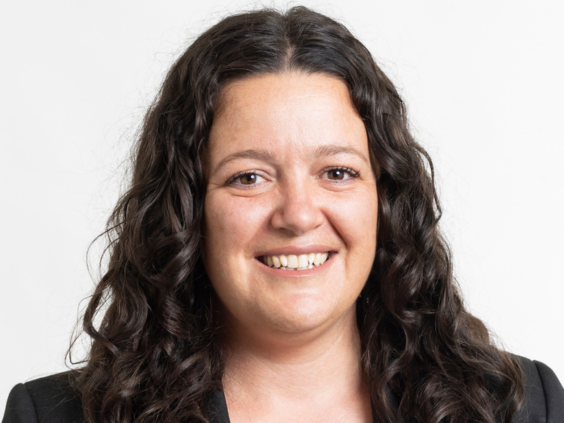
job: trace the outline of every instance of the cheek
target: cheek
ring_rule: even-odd
[[[229,196],[222,193],[215,194],[211,193],[206,196],[205,205],[205,231],[207,250],[219,251],[223,253],[227,250],[236,250],[243,253],[244,247],[248,248],[253,246],[248,244],[264,224],[266,213],[266,209],[251,198]]]
[[[363,257],[367,256],[374,255],[376,246],[378,202],[375,187],[374,191],[370,190],[365,190],[356,195],[352,195],[342,201],[336,201],[332,203],[330,210],[333,224],[346,244],[349,252]]]

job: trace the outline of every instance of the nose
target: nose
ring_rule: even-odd
[[[272,226],[276,229],[283,229],[295,235],[302,235],[320,226],[324,220],[324,216],[314,194],[315,186],[306,180],[298,181],[294,181],[284,185],[280,193],[276,202],[276,208],[271,220]]]

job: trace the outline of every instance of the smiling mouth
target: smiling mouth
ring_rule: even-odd
[[[272,268],[284,270],[297,271],[316,268],[324,264],[334,252],[327,252],[313,253],[297,255],[283,255],[261,256],[257,257],[257,259],[266,265]]]

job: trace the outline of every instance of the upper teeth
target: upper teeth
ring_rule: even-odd
[[[295,255],[263,256],[262,261],[269,266],[277,268],[298,270],[309,269],[323,264],[328,259],[328,251],[323,253],[315,253]]]

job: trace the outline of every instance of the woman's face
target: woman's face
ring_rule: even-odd
[[[377,201],[376,182],[371,166],[365,127],[352,105],[346,85],[342,81],[327,75],[291,72],[254,77],[229,84],[222,92],[219,109],[214,117],[206,159],[207,193],[205,201],[205,265],[212,284],[225,309],[227,322],[236,328],[267,333],[300,333],[328,328],[346,316],[354,317],[356,300],[370,272],[375,255],[377,227]]]

